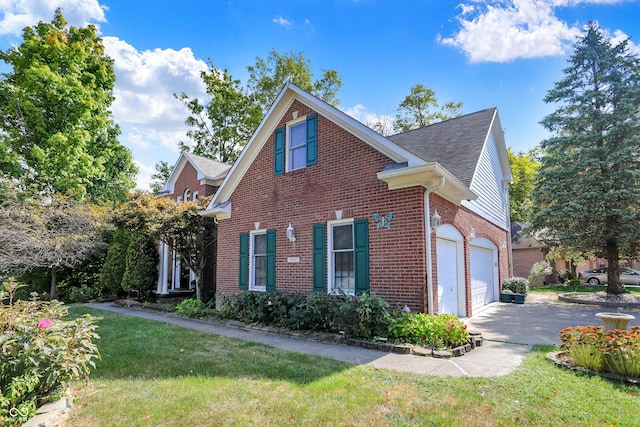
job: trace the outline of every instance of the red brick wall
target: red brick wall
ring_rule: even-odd
[[[255,222],[260,222],[260,229],[275,229],[277,233],[276,266],[276,286],[279,291],[311,293],[312,289],[312,225],[335,219],[335,210],[343,210],[343,218],[369,219],[371,290],[395,306],[402,307],[407,304],[417,311],[425,308],[425,285],[423,211],[423,190],[418,188],[389,191],[386,183],[379,181],[375,175],[392,161],[322,116],[318,116],[318,164],[274,177],[273,135],[271,136],[232,195],[232,217],[219,223],[218,291],[227,294],[238,292],[238,257],[240,233],[253,231]],[[292,119],[292,111],[298,111],[299,116],[315,113],[296,100],[277,127]],[[390,229],[377,229],[373,220],[374,213],[387,215],[390,211],[394,213]],[[296,241],[293,245],[286,238],[285,231],[290,222],[295,229]],[[300,263],[287,263],[287,257],[300,257]]]
[[[210,196],[216,192],[217,187],[200,183],[197,177],[197,172],[190,162],[186,162],[185,166],[176,180],[173,192],[169,197],[176,202],[178,196],[182,197],[186,188],[190,189],[191,198],[194,192],[198,192],[198,197]]]
[[[386,183],[377,179],[376,173],[394,162],[319,114],[318,119],[318,164],[274,177],[274,135],[270,136],[232,195],[232,217],[219,222],[217,293],[232,294],[238,292],[239,234],[256,229],[254,224],[259,222],[259,229],[276,229],[276,287],[278,291],[312,293],[312,225],[335,219],[335,210],[343,210],[343,218],[367,218],[369,222],[371,291],[390,302],[392,307],[403,307],[406,303],[412,310],[427,311],[426,282],[424,212],[424,189],[419,187],[389,191]],[[432,211],[436,206],[445,223],[453,223],[464,231],[469,224],[474,226],[477,236],[490,238],[498,247],[506,235],[505,231],[478,219],[475,215],[466,209],[457,207],[437,196],[432,196]],[[278,128],[293,119],[292,112],[297,111],[298,117],[315,113],[296,100],[279,123]],[[386,215],[393,211],[393,218],[390,229],[376,229],[373,213]],[[286,238],[285,231],[290,222],[294,228],[297,241],[292,244]],[[500,255],[501,277],[508,274],[508,258]],[[288,257],[299,257],[300,263],[287,263]],[[435,237],[432,242],[435,249]]]
[[[527,278],[532,267],[536,262],[544,260],[544,255],[541,248],[525,248],[521,249],[513,249],[513,270],[514,276]]]
[[[484,220],[464,206],[457,206],[436,194],[431,194],[430,201],[431,216],[437,210],[442,219],[442,224],[449,224],[455,227],[464,237],[465,276],[466,312],[468,316],[472,314],[470,262],[470,251],[468,237],[472,227],[475,232],[476,238],[486,238],[498,247],[499,283],[509,276],[509,257],[506,245],[510,238],[508,232],[488,221]],[[434,304],[436,312],[438,302],[437,287],[438,279],[437,270],[436,243],[434,237],[432,243],[433,252],[432,263],[434,275]]]

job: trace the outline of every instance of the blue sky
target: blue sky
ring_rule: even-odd
[[[156,162],[163,160],[172,164],[177,160],[179,140],[188,143],[184,121],[188,113],[172,94],[184,92],[193,97],[204,98],[204,88],[199,76],[209,58],[217,68],[227,68],[233,77],[247,83],[247,66],[254,64],[256,57],[266,58],[273,48],[280,53],[303,52],[318,76],[323,69],[336,69],[342,80],[339,108],[364,123],[395,115],[395,109],[416,83],[434,90],[439,101],[462,101],[463,114],[498,106],[508,145],[516,151],[528,151],[548,136],[538,122],[555,108],[542,102],[545,95],[562,76],[570,50],[588,21],[596,21],[614,41],[631,37],[631,51],[640,56],[640,1],[636,0],[404,0],[309,0],[305,1],[257,0],[0,0],[0,50],[20,42],[21,29],[42,20],[49,23],[57,6],[71,25],[95,24],[114,63],[117,80],[114,92],[113,117],[123,130],[120,141],[131,150],[140,171],[138,186],[147,189]]]

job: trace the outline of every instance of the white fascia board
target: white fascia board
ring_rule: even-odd
[[[213,206],[209,205],[206,210],[202,211],[200,214],[206,217],[213,217],[217,220],[227,219],[231,217],[232,211],[232,204],[229,200],[228,202],[218,205]]]
[[[188,160],[187,159],[184,152],[182,151],[174,166],[170,175],[161,192],[168,192],[168,194],[173,194],[175,186],[175,182],[176,182]]]
[[[444,178],[444,185],[434,191],[439,195],[459,206],[463,200],[473,200],[477,199],[477,195],[467,187],[457,178],[437,162],[433,162],[427,164],[379,172],[376,177],[388,184],[389,190],[420,186],[428,189],[436,186],[441,179]]]
[[[508,155],[504,133],[497,109],[496,110],[490,129],[493,133],[496,142],[503,174],[503,179],[505,183],[513,183],[513,177]]]

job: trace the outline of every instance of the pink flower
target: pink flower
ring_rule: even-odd
[[[41,329],[45,329],[51,326],[51,321],[47,318],[41,318],[39,322],[37,326],[37,327]]]
[[[406,305],[405,305],[403,309],[403,311],[407,313],[411,312],[410,308]]]
[[[268,306],[271,306],[272,305],[272,301],[270,299],[268,302]]]

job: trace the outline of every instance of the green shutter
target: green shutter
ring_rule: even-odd
[[[327,261],[326,250],[326,228],[325,224],[313,224],[313,291],[327,293],[327,287],[326,262]]]
[[[317,153],[318,149],[317,144],[317,114],[314,114],[307,117],[306,121],[307,129],[307,141],[306,145],[307,157],[307,166],[313,165],[317,164]]]
[[[285,169],[285,128],[280,128],[275,130],[274,149],[274,174],[277,175],[283,174]]]
[[[266,291],[275,291],[276,287],[276,230],[267,230],[266,235],[267,242],[266,255],[266,281]]]
[[[355,267],[355,288],[356,294],[368,293],[370,288],[369,265],[369,240],[368,219],[354,220],[354,245]]]
[[[248,249],[248,233],[241,233],[240,236],[239,264],[239,289],[244,290],[248,289]]]

